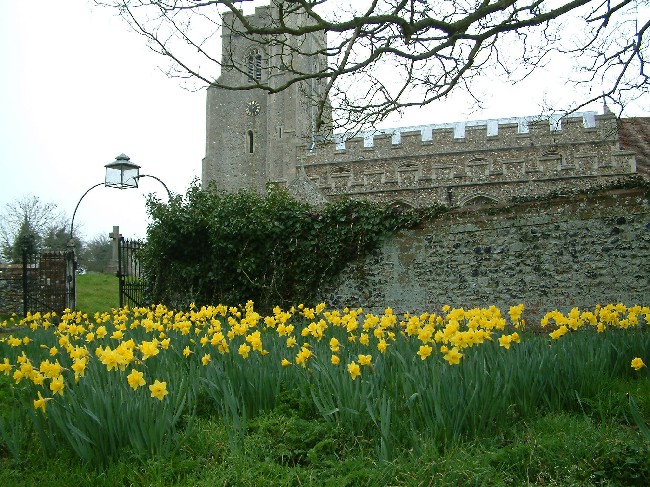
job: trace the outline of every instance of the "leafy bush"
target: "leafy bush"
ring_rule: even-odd
[[[200,305],[218,302],[235,305],[252,299],[260,309],[268,309],[272,305],[286,305],[309,301],[320,286],[336,277],[346,264],[374,249],[384,236],[401,229],[415,225],[427,216],[435,215],[441,208],[437,207],[425,210],[403,209],[361,201],[346,199],[330,203],[320,211],[294,199],[283,189],[271,188],[266,196],[248,190],[235,193],[220,192],[213,187],[204,189],[194,186],[189,189],[185,197],[178,196],[166,204],[151,198],[147,204],[153,223],[149,226],[147,246],[141,259],[148,275],[150,301],[178,307],[194,302]]]

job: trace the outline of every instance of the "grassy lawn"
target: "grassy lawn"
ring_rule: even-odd
[[[650,486],[650,373],[645,366],[637,372],[630,364],[631,357],[648,357],[650,338],[646,329],[610,329],[604,334],[584,329],[552,342],[549,337],[523,331],[520,342],[506,348],[498,344],[506,335],[465,350],[466,358],[454,366],[440,356],[425,360],[415,353],[420,342],[409,341],[406,323],[383,356],[379,354],[358,378],[329,362],[333,341],[303,332],[315,329],[314,319],[296,313],[286,320],[302,343],[308,343],[313,366],[299,367],[297,349],[291,354],[279,326],[234,333],[245,319],[255,319],[251,308],[240,322],[197,310],[185,313],[161,308],[145,319],[117,309],[114,320],[98,327],[94,320],[74,320],[55,327],[22,330],[34,340],[22,341],[20,333],[0,343],[0,367],[4,356],[10,357],[0,375],[0,486],[253,486],[567,486]],[[85,312],[108,311],[117,304],[117,277],[85,274],[78,281],[79,308]],[[337,347],[359,362],[371,345],[350,339],[346,327],[331,327],[328,332],[342,338]],[[38,366],[46,375],[60,359],[66,392],[57,397],[51,376],[41,386],[24,378]],[[78,370],[68,355],[82,350],[74,346],[64,350],[65,343],[86,346],[91,364]],[[264,353],[241,354],[246,343],[254,344],[257,331],[264,331]],[[136,350],[132,361],[121,370],[109,348],[117,350]],[[169,381],[169,397],[154,397],[154,378]],[[133,384],[129,378],[136,369],[147,374],[148,384]],[[36,411],[36,390],[48,398],[47,411]],[[283,355],[296,362],[292,368],[279,363]],[[230,350],[219,353],[231,329]],[[218,327],[225,334],[212,345]],[[110,453],[112,444],[120,445],[118,454]],[[453,439],[444,435],[457,425]],[[156,438],[149,450],[143,440]],[[151,326],[159,319],[161,328]]]
[[[97,312],[103,312],[108,311],[119,306],[119,287],[118,278],[114,275],[89,273],[77,276],[76,288],[77,296],[77,309],[85,312],[91,315]]]
[[[567,486],[646,486],[650,481],[650,446],[626,420],[623,390],[628,390],[636,395],[650,397],[648,381],[622,381],[615,385],[616,393],[604,395],[583,412],[563,412],[544,415],[530,421],[514,423],[509,429],[476,439],[463,441],[443,452],[432,444],[421,452],[402,451],[390,462],[379,462],[374,446],[363,437],[355,436],[321,417],[303,401],[293,398],[252,420],[240,452],[232,452],[228,446],[228,433],[220,420],[207,414],[200,415],[194,422],[184,444],[171,457],[142,460],[128,457],[101,469],[87,467],[67,452],[50,452],[47,457],[34,445],[20,462],[12,461],[7,452],[0,449],[0,486],[43,486],[92,485],[96,487],[120,485],[155,486],[351,486],[452,486],[469,485],[492,486],[506,485]],[[600,416],[598,410],[611,408],[605,417]]]

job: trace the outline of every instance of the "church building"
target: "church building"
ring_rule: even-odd
[[[316,98],[322,88],[319,81],[304,81],[272,95],[261,89],[233,90],[211,86],[207,92],[206,153],[202,168],[202,184],[214,183],[220,189],[234,191],[247,188],[263,193],[269,183],[283,186],[300,199],[316,205],[341,196],[368,199],[401,206],[422,207],[438,203],[450,206],[462,206],[503,203],[517,196],[545,195],[551,191],[598,186],[638,173],[647,174],[650,163],[650,118],[618,119],[605,108],[603,115],[592,112],[577,113],[564,117],[515,117],[507,119],[460,122],[368,131],[350,139],[343,134],[326,134],[330,143],[317,143],[316,124]],[[240,34],[244,30],[231,12],[223,17],[221,85],[237,87],[262,81],[273,87],[283,86],[295,71],[310,72],[326,61],[315,54],[326,45],[325,33],[319,33],[284,39],[279,43],[263,42],[254,36]],[[278,6],[257,7],[247,19],[255,25],[270,25]],[[297,14],[287,20],[300,26],[308,17]]]

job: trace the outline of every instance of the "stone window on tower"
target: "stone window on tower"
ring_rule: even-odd
[[[247,131],[247,150],[249,154],[253,154],[254,152],[254,135],[252,130]]]
[[[248,79],[252,81],[261,81],[262,77],[262,56],[256,49],[252,49],[249,53],[246,60],[247,64],[247,69]]]

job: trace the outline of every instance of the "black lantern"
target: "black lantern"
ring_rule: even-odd
[[[130,158],[124,154],[119,154],[114,161],[104,166],[106,169],[105,184],[106,187],[112,187],[120,189],[137,188],[138,186],[138,181],[140,177],[139,172],[140,166],[130,162]]]

